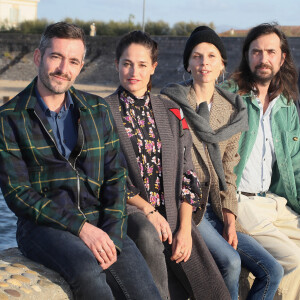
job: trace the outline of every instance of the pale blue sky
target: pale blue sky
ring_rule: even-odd
[[[187,22],[191,21],[198,22],[214,23],[218,31],[231,28],[240,29],[246,29],[261,23],[266,22],[276,21],[281,25],[300,25],[300,0],[193,0],[145,0],[146,6],[145,21],[150,20],[152,21],[163,20],[171,25],[179,21],[183,21]],[[129,15],[134,14],[134,23],[142,23],[143,7],[143,0],[40,0],[38,7],[38,17],[47,19],[53,21],[59,21],[67,17],[76,18],[87,21],[90,20],[101,20],[106,22],[110,20],[121,21],[128,20]]]

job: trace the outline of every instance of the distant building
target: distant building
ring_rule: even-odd
[[[241,37],[246,36],[249,30],[250,29],[244,30],[239,30],[231,28],[230,30],[220,33],[219,35],[223,37]]]
[[[229,30],[221,33],[219,35],[223,37],[245,37],[248,33],[250,29],[241,30],[235,29],[233,29],[233,28]],[[279,26],[284,33],[289,37],[300,37],[300,26]]]
[[[37,8],[39,0],[0,0],[0,27],[9,28],[16,27],[20,23],[27,20],[37,20]]]

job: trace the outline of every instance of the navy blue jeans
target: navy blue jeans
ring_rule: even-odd
[[[122,252],[118,256],[117,261],[105,271],[100,267],[93,254],[80,238],[68,232],[44,226],[39,226],[32,222],[23,220],[18,222],[17,236],[17,240],[19,248],[24,255],[32,260],[42,264],[51,269],[61,274],[70,286],[75,299],[85,299],[90,300],[101,299],[105,300],[114,299],[161,299],[150,272],[142,256],[132,240],[128,236],[124,236]]]
[[[246,268],[256,277],[253,285],[248,295],[247,299],[253,299],[258,300],[266,299],[271,300],[273,299],[283,274],[283,269],[279,263],[254,239],[251,236],[237,231],[238,243],[237,251],[232,248],[222,236],[223,226],[222,222],[219,220],[209,204],[208,204],[206,212],[202,221],[198,226],[198,228],[202,236],[217,264],[232,298],[234,300],[238,299],[239,279],[241,269],[241,265]]]

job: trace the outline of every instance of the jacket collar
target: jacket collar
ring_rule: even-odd
[[[289,107],[290,106],[292,102],[290,103],[288,103],[288,101],[284,95],[282,94],[280,94],[273,109],[275,110],[273,111],[277,111],[281,108],[285,107]],[[257,101],[257,98],[253,91],[249,92],[251,93],[244,94],[242,97],[245,99],[248,99],[249,103],[257,109],[260,110],[259,105]]]
[[[35,77],[33,81],[22,91],[16,96],[17,100],[17,103],[15,107],[15,111],[30,110],[34,110],[37,104],[37,97],[35,92],[35,88],[37,83],[37,77]],[[84,95],[78,91],[72,86],[69,90],[69,92],[71,96],[74,103],[75,108],[79,109],[83,111],[88,109],[93,110],[93,108],[86,100]]]

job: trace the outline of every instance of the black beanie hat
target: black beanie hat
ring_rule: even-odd
[[[223,43],[221,39],[216,33],[215,31],[210,28],[206,26],[200,26],[194,29],[186,43],[183,55],[183,62],[185,70],[187,71],[189,59],[191,53],[194,47],[200,43],[204,42],[213,44],[220,52],[222,58],[223,58],[225,66],[226,66],[227,61],[227,57],[226,50]]]

